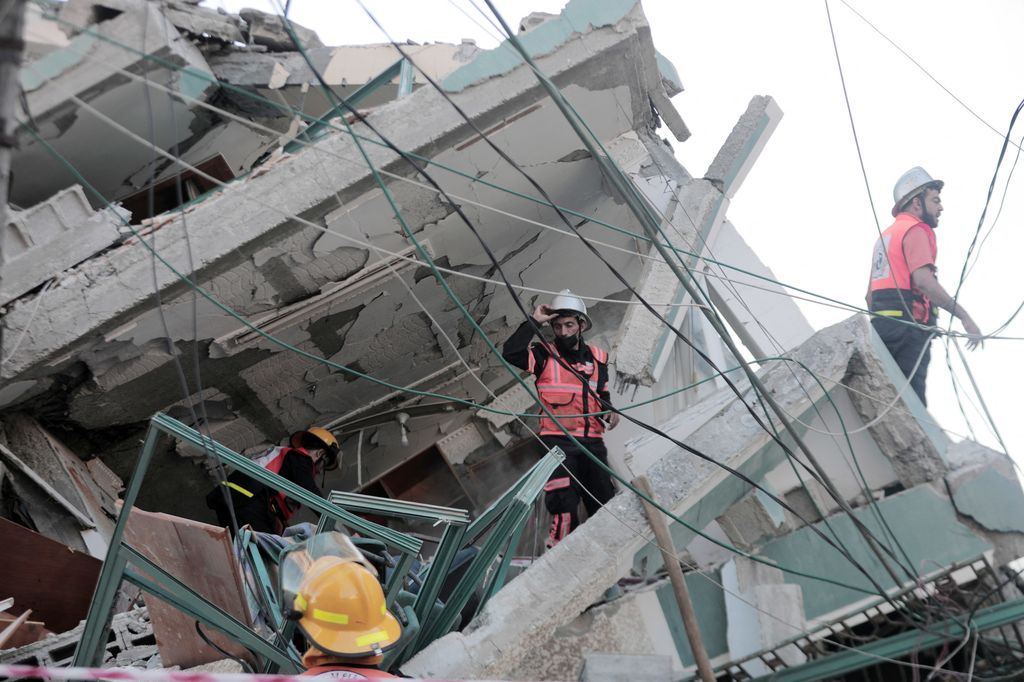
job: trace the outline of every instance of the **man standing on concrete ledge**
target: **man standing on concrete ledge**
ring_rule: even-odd
[[[547,546],[551,548],[579,525],[578,506],[582,499],[588,515],[592,515],[615,494],[610,475],[587,456],[564,432],[570,433],[580,444],[607,464],[607,452],[603,439],[604,428],[612,429],[618,424],[619,416],[613,412],[601,417],[585,415],[611,409],[608,387],[608,352],[584,342],[581,334],[593,327],[584,302],[567,289],[555,296],[550,305],[539,304],[531,314],[536,325],[550,323],[554,333],[554,342],[530,343],[534,335],[534,325],[526,321],[508,338],[503,347],[503,356],[510,364],[535,374],[538,399],[556,418],[557,422],[542,411],[537,432],[548,448],[558,446],[567,455],[564,464],[553,472],[545,487],[545,506],[553,518]]]
[[[867,298],[868,309],[873,312],[872,324],[903,372],[910,380],[910,385],[924,404],[926,377],[930,356],[930,342],[936,331],[937,305],[960,319],[969,337],[967,348],[972,350],[982,344],[983,335],[966,310],[954,300],[938,282],[936,276],[937,243],[935,234],[942,208],[940,193],[944,183],[933,179],[922,167],[914,167],[902,175],[894,187],[892,215],[896,220],[881,236],[875,246]]]

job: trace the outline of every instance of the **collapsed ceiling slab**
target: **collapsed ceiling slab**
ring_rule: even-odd
[[[561,626],[575,637],[587,623],[569,626],[623,575],[654,575],[662,564],[639,499],[630,491],[624,491],[501,591],[463,632],[451,634],[427,647],[402,668],[405,673],[427,677],[500,678],[515,676],[525,669],[539,675],[568,673],[567,669],[527,663]],[[752,487],[712,463],[672,445],[646,472],[658,501],[695,529],[730,519],[749,539],[748,548],[771,565],[763,566],[741,557],[734,558],[749,575],[732,585],[733,593],[716,590],[715,604],[700,602],[708,624],[722,622],[729,600],[744,599],[779,616],[796,603],[800,612],[783,620],[796,625],[781,629],[773,621],[753,650],[776,643],[815,619],[829,619],[845,609],[856,609],[866,595],[797,575],[784,575],[779,566],[867,585],[847,559],[832,550],[809,551],[821,542],[803,522],[773,503],[752,515],[742,511]],[[902,408],[883,415],[876,421],[918,433],[908,450],[887,449],[883,456],[902,463],[902,473],[916,467],[918,475],[906,478],[907,491],[884,499],[884,509],[876,513],[861,500],[855,513],[879,535],[883,532],[873,514],[888,517],[919,572],[973,558],[996,547],[1000,562],[1020,552],[1023,536],[1011,518],[1013,511],[1024,499],[1019,484],[998,473],[1000,504],[983,503],[975,496],[981,487],[980,467],[960,464],[958,456],[946,456],[949,441],[933,442],[924,422],[908,418]],[[697,426],[685,414],[661,427],[673,437],[758,481],[772,481],[771,472],[786,468],[784,452],[748,414],[746,405],[726,389],[696,408]],[[835,395],[859,393],[862,376],[870,374],[874,388],[895,393],[904,379],[875,341],[869,322],[853,318],[819,332],[791,353]],[[760,373],[764,383],[788,413],[805,420],[828,398],[821,387],[805,386],[788,367],[778,364]],[[843,512],[832,515],[833,529],[887,588],[894,586]],[[605,641],[613,652],[633,641],[629,609],[622,609],[625,625],[602,628],[584,648]],[[960,466],[953,494],[947,495],[926,481],[911,487],[910,481],[930,471],[937,461],[944,470]],[[756,627],[759,614],[737,601],[746,611],[727,616],[736,632]],[[929,545],[924,526],[948,528],[950,540],[939,552]],[[670,528],[676,547],[688,547],[697,535],[689,528],[675,522]],[[734,657],[750,652],[733,641],[718,643],[716,626],[709,625],[716,654],[731,650]],[[992,452],[975,458],[989,463],[1009,460]],[[656,653],[681,654],[670,641]],[[656,619],[645,617],[644,628],[656,634]],[[971,526],[970,512],[985,520],[987,526]],[[635,442],[637,450],[653,444],[655,437],[647,435],[648,443]],[[659,610],[676,613],[671,600]],[[862,413],[856,416],[862,425],[871,419]],[[885,487],[885,480],[871,482],[873,487]],[[605,611],[614,622],[617,610]],[[620,632],[612,641],[606,634]]]
[[[184,211],[168,213],[147,224],[147,239],[156,239],[159,260],[134,236],[72,268],[43,294],[14,299],[3,321],[5,343],[24,329],[24,340],[0,370],[5,380],[19,386],[7,409],[43,409],[71,430],[95,433],[138,425],[156,410],[185,409],[202,394],[219,414],[213,426],[242,440],[228,443],[239,450],[259,446],[308,423],[343,423],[410,404],[394,387],[439,390],[454,398],[483,401],[512,380],[421,261],[412,258],[412,245],[349,135],[334,132],[194,201]],[[564,289],[566,273],[557,263],[577,262],[571,286],[597,300],[619,295],[621,283],[593,262],[553,209],[539,204],[527,179],[502,161],[434,88],[420,88],[408,96],[372,109],[368,119],[400,148],[431,159],[430,171],[450,194],[445,200],[388,148],[363,143],[373,165],[386,171],[386,186],[407,225],[444,269],[446,281],[489,337],[500,340],[517,325],[522,313],[496,285],[496,270],[455,212],[457,205],[478,228],[508,276],[531,306],[541,292]],[[588,219],[574,218],[583,233],[602,242],[612,265],[633,280],[640,275],[631,215],[607,193],[597,166],[565,130],[559,115],[522,65],[497,65],[480,55],[457,68],[449,96],[559,204]],[[586,46],[563,33],[537,41],[538,57],[601,138],[610,140],[627,133],[650,136],[658,123],[649,98],[669,81],[630,65],[658,65],[639,4],[621,1],[612,8],[581,3],[597,13],[582,23]],[[387,448],[394,430],[384,422],[358,434],[367,438],[368,475],[389,470],[418,448],[430,446],[473,417],[439,413],[410,420],[407,450]],[[197,364],[206,391],[183,396],[175,355]],[[117,117],[81,97],[80,113],[120,136]],[[592,309],[609,336],[618,325],[624,306],[598,302]],[[451,65],[465,50],[425,46],[410,50],[412,61],[437,52]],[[154,154],[143,135],[124,137],[124,146],[144,156]],[[365,480],[352,464],[339,473],[341,486]],[[179,276],[192,275],[211,298],[192,294]],[[87,54],[80,66],[103,79],[102,67]],[[337,367],[373,375],[392,387],[359,379]],[[109,30],[128,13],[100,22],[96,30]],[[51,98],[66,87],[55,81],[43,88]],[[511,438],[503,426],[493,435],[499,444]],[[271,333],[306,357],[265,337]],[[451,67],[423,65],[436,76]],[[627,228],[619,234],[592,221]],[[162,305],[155,306],[154,271]]]

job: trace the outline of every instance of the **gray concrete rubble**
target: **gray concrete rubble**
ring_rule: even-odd
[[[101,559],[105,556],[117,514],[116,501],[121,488],[121,480],[98,459],[85,462],[27,414],[5,414],[0,421],[2,432],[0,439],[0,481],[14,496],[0,496],[5,518],[12,515],[11,505],[18,507],[18,516],[52,539]]]
[[[118,242],[123,238],[124,224],[130,214],[119,209],[94,211],[80,186],[76,185],[60,191],[44,202],[23,211],[11,211],[5,228],[3,261],[0,265],[3,275],[0,281],[0,306],[40,286],[47,280]],[[74,231],[73,239],[67,234]]]
[[[1009,459],[975,445],[952,445],[944,438],[935,439],[917,419],[907,417],[907,402],[880,414],[859,412],[848,396],[858,394],[863,374],[871,374],[880,399],[897,389],[903,378],[865,320],[855,318],[817,333],[790,354],[805,367],[799,373],[782,363],[761,371],[765,386],[804,432],[809,446],[835,477],[842,495],[855,507],[855,515],[879,533],[874,514],[855,483],[842,474],[842,449],[838,452],[828,434],[841,414],[849,431],[862,439],[853,444],[867,485],[881,501],[876,504],[924,575],[955,562],[991,556],[997,566],[1022,552],[1018,509],[1024,502],[1019,482],[1008,476]],[[657,608],[645,608],[642,627],[629,620],[636,594],[620,605],[618,600],[590,609],[600,603],[607,588],[625,575],[652,576],[661,570],[660,554],[649,543],[650,533],[639,501],[629,492],[622,492],[553,550],[546,553],[491,601],[462,633],[453,633],[431,644],[402,669],[417,676],[527,678],[531,675],[573,676],[581,657],[552,657],[550,670],[535,662],[534,651],[611,651],[625,654],[652,654],[652,643],[671,639],[658,634],[681,626],[670,591],[660,595]],[[672,523],[673,540],[684,554],[711,558],[700,565],[702,575],[687,573],[712,657],[719,663],[777,646],[802,629],[863,607],[864,596],[851,592],[838,596],[835,587],[793,577],[780,570],[742,558],[688,551],[698,543],[692,530]],[[857,574],[839,556],[798,551],[812,536],[805,523],[760,491],[753,490],[716,466],[669,445],[659,449],[664,455],[645,470],[659,501],[693,527],[702,528],[713,522],[725,531],[725,538],[771,562],[853,580]],[[759,481],[800,511],[793,493],[802,489],[782,451],[728,390],[661,427],[674,437]],[[859,536],[846,515],[820,490],[811,504],[802,508],[823,510],[848,547]],[[653,653],[675,655],[674,676],[693,669],[688,652],[672,642],[653,645]],[[867,447],[874,433],[889,434],[897,423],[906,437],[902,448]],[[895,586],[862,543],[856,557],[884,584]],[[783,647],[774,653],[789,665],[797,665],[807,659],[797,647]],[[939,529],[949,541],[938,554],[926,539],[926,528]],[[912,483],[940,465],[946,473],[945,486],[933,482]],[[637,449],[655,446],[655,436],[633,442]],[[812,372],[828,391],[801,378]]]
[[[355,488],[379,479],[410,455],[453,435],[438,455],[468,499],[485,505],[497,489],[478,478],[490,466],[514,476],[523,469],[485,454],[513,450],[525,432],[519,421],[486,419],[454,404],[417,411],[417,400],[307,359],[259,335],[266,332],[305,352],[391,383],[485,402],[512,387],[512,379],[414,255],[414,251],[349,136],[335,131],[309,148],[275,156],[250,175],[176,212],[147,221],[145,230],[157,244],[156,280],[163,306],[155,307],[153,254],[134,236],[72,268],[46,292],[12,300],[3,321],[5,409],[43,411],[121,475],[130,470],[139,431],[156,410],[167,410],[191,423],[190,402],[202,398],[214,435],[238,450],[253,451],[310,422],[346,428],[348,453],[362,447],[362,462],[347,459],[332,485]],[[598,168],[570,134],[529,71],[512,63],[500,66],[473,46],[408,46],[412,60],[443,82],[451,97],[540,183],[560,205],[626,229],[627,233],[589,225],[583,231],[603,244],[612,265],[631,278],[638,277],[646,246],[635,256],[637,224],[605,190]],[[530,192],[521,176],[501,162],[435,89],[422,86],[407,97],[372,108],[369,119],[399,146],[465,172],[464,178],[446,172],[445,185],[497,255],[506,274],[539,290],[555,291],[567,285],[561,271],[548,265],[565,257],[591,259],[552,211],[495,189],[495,185]],[[598,14],[586,29],[586,43],[560,38],[541,48],[540,61],[603,139],[631,154],[637,179],[652,188],[691,180],[654,137],[658,122],[649,102],[652,92],[676,87],[676,73],[640,73],[629,64],[659,65],[640,6],[620,2],[618,18]],[[449,204],[427,188],[395,154],[377,145],[365,146],[373,164],[390,172],[388,188],[410,229],[448,272],[446,279],[491,339],[499,342],[517,325],[521,312],[493,282],[496,272]],[[571,285],[594,299],[595,342],[609,347],[625,313],[620,283],[603,267],[587,266]],[[361,83],[392,62],[391,47],[321,48],[329,81]],[[234,78],[256,89],[269,88],[269,74],[245,76],[245,59],[289,69],[296,59],[290,53],[210,52],[208,46],[174,38],[175,49],[195,51],[223,77],[229,63],[240,65]],[[233,137],[203,132],[195,146],[222,154],[231,174],[245,165],[216,141],[243,139],[241,124],[232,120]],[[175,355],[199,360],[205,392],[182,396]],[[203,467],[171,458],[175,478],[202,487]],[[163,262],[194,276],[210,297],[194,297]],[[94,26],[100,33],[128,19],[127,10]],[[153,150],[125,138],[124,148],[149,159]],[[175,27],[150,9],[150,21],[165,23],[158,35],[174,35]],[[311,78],[296,71],[281,88],[299,87]],[[518,393],[508,404],[529,411],[531,397]],[[151,508],[181,497],[157,490]],[[401,428],[393,418],[403,410],[412,416]],[[79,111],[100,125],[88,101]],[[24,330],[24,340],[14,353],[7,348]],[[38,90],[56,99],[53,81]],[[250,322],[238,320],[218,305],[228,306]],[[525,304],[533,306],[539,296],[527,290]],[[208,514],[198,500],[190,513]],[[475,369],[467,373],[455,350]],[[99,69],[89,60],[74,68]]]
[[[147,609],[141,606],[113,616],[111,624],[110,635],[104,654],[104,667],[127,667],[160,668],[160,661]],[[84,622],[76,628],[16,649],[0,650],[0,665],[25,665],[55,667],[65,667],[71,664],[75,648],[83,635]]]
[[[246,30],[249,41],[253,44],[263,46],[274,52],[291,51],[295,50],[295,45],[283,21],[279,16],[252,9],[243,9],[238,13],[247,26]],[[293,22],[291,29],[304,48],[319,48],[324,46],[315,32]]]
[[[853,318],[816,333],[726,213],[782,114],[772,97],[753,96],[702,178],[682,166],[671,149],[691,134],[671,99],[684,90],[676,68],[657,52],[642,7],[634,0],[570,0],[561,14],[532,13],[520,23],[522,41],[658,219],[664,240],[708,300],[693,300],[544,88],[508,45],[482,51],[474,43],[403,45],[414,69],[390,45],[324,46],[313,30],[295,27],[312,69],[275,16],[252,10],[231,14],[187,0],[67,0],[56,12],[31,14],[33,54],[22,73],[27,111],[41,138],[20,133],[0,281],[0,515],[97,557],[104,554],[121,485],[131,475],[152,415],[162,411],[243,454],[254,455],[312,424],[337,434],[344,456],[322,487],[483,511],[538,460],[545,447],[534,438],[536,391],[494,353],[536,306],[567,286],[584,299],[594,323],[586,342],[610,350],[615,404],[671,436],[668,440],[626,420],[606,435],[610,464],[626,481],[646,474],[659,501],[684,521],[670,526],[715,664],[776,647],[778,665],[799,665],[804,653],[784,644],[794,627],[815,627],[866,609],[874,587],[841,552],[825,548],[817,532],[833,534],[885,589],[898,587],[860,536],[863,528],[901,545],[908,571],[920,579],[1024,555],[1024,496],[1007,458],[969,441],[953,444],[931,419],[865,318]],[[409,675],[466,679],[619,678],[649,670],[651,679],[680,679],[694,667],[663,563],[638,500],[624,490],[558,545],[538,558],[525,533],[515,555],[522,570],[464,629],[433,642],[402,668]],[[204,451],[165,437],[156,443],[138,506],[212,523],[205,499],[215,475]],[[738,364],[707,312],[710,307],[760,369],[759,376],[832,481],[823,483],[754,417],[766,411]],[[154,666],[155,643],[133,612],[107,656],[109,663]],[[63,664],[71,639],[59,639],[3,661]],[[331,105],[336,97],[352,99],[366,122]],[[642,307],[622,281],[629,282],[671,326]],[[759,484],[758,489],[715,464],[727,464]],[[414,160],[380,144],[377,131]],[[848,588],[806,576],[832,575]],[[529,533],[542,544],[544,519]]]
[[[145,74],[155,83],[202,98],[213,92],[215,86],[198,78],[188,78],[176,71],[145,59],[153,56],[172,66],[193,68],[197,73],[210,73],[199,48],[181,37],[176,28],[152,4],[134,2],[121,13],[92,27],[92,33],[79,35],[65,47],[24,65],[21,80],[26,93],[27,108],[41,137],[66,156],[104,198],[119,199],[144,185],[153,151],[135,145],[121,144],[110,147],[105,154],[92,154],[90,144],[103,135],[101,124],[70,99],[73,95],[108,115],[119,116],[134,109],[135,102],[151,102],[152,122],[144,109],[124,122],[129,129],[148,138],[151,124],[155,143],[165,149],[182,144],[194,133],[191,129],[195,114],[185,105],[146,85],[119,75],[119,70]],[[11,202],[26,208],[46,200],[56,192],[79,182],[60,160],[55,159],[44,145],[23,130],[13,160],[15,175],[11,190]],[[87,197],[97,209],[104,204],[95,196]],[[145,43],[142,55],[133,50]]]

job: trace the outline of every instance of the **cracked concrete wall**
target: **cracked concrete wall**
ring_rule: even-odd
[[[265,209],[268,204],[279,208],[285,213],[303,213],[334,201],[336,196],[351,198],[360,194],[368,177],[364,168],[334,163],[324,169],[316,154],[307,152],[293,157],[269,173],[237,184],[195,206],[189,216],[190,225],[217,224],[216,232],[193,227],[193,249],[200,271],[237,252],[249,242],[265,238],[269,230],[287,226],[281,215]],[[149,300],[149,256],[134,243],[85,264],[72,273],[76,285],[60,288],[48,296],[35,329],[22,349],[4,370],[8,375],[51,356],[86,330],[109,325]],[[442,139],[456,129],[465,130],[451,110],[442,104],[436,94],[425,90],[376,111],[379,124],[404,148],[428,147],[436,142],[423,139],[426,130]],[[526,75],[516,73],[499,82],[480,84],[464,104],[472,114],[488,118],[484,111],[494,111],[532,89]],[[169,234],[167,243],[161,246],[161,256],[185,271],[187,267],[179,217],[160,231]],[[332,136],[319,143],[346,157],[356,158],[350,140],[342,136]],[[78,299],[73,308],[83,311],[83,319],[74,320],[71,327],[61,325],[62,314],[51,320],[49,311],[67,310],[72,299]],[[4,323],[9,328],[25,321],[29,301],[16,302]],[[378,148],[368,149],[376,164],[387,165],[394,157]],[[403,114],[410,106],[420,112],[419,125],[410,129]],[[162,288],[174,283],[177,279],[163,268],[158,268],[158,283]],[[627,50],[632,45],[627,36],[612,34],[604,43],[609,48],[625,39]],[[600,50],[602,41],[596,35],[591,50]],[[381,239],[382,246],[402,243],[393,239]],[[306,176],[319,178],[315,184],[300,180]],[[102,307],[91,302],[103,298]],[[565,171],[552,171],[553,177]]]
[[[0,228],[4,230],[4,246],[3,261],[0,265],[3,275],[0,285],[0,306],[30,291],[58,273],[96,254],[122,239],[123,221],[130,214],[122,210],[103,210],[94,212],[81,187],[77,185],[59,192],[44,202],[22,211],[11,211],[8,216],[8,223]]]
[[[512,582],[489,603],[477,619],[461,633],[449,635],[432,644],[403,668],[406,673],[429,676],[499,677],[516,674],[535,651],[544,649],[543,635],[570,622],[600,596],[603,590],[640,561],[648,573],[660,566],[660,560],[644,541],[647,525],[636,499],[621,492],[589,521]],[[758,480],[783,463],[783,455],[730,394],[722,392],[722,401],[699,406],[702,418],[696,427],[683,420],[665,425],[670,434],[685,437],[688,444]],[[659,500],[694,525],[701,528],[732,509],[750,489],[712,465],[672,448],[647,471]],[[845,381],[861,382],[860,373],[870,368],[876,388],[893,392],[902,374],[889,372],[869,326],[863,319],[854,318],[816,334],[793,353],[830,387]],[[929,519],[949,521],[958,530],[955,551],[962,558],[990,546],[982,534],[968,532],[964,521],[956,518],[948,498],[936,495],[926,482],[909,492],[885,499],[890,516],[904,526]],[[903,433],[918,433],[910,449],[884,453],[893,460],[892,470],[920,476],[931,470],[928,458],[933,447],[919,423],[892,409],[878,420],[879,433],[891,433],[898,425]],[[845,599],[844,605],[859,598],[855,592],[837,598],[835,588],[824,589],[813,581],[789,578],[778,590],[756,590],[755,599],[796,604],[802,588],[809,619],[835,608],[829,600]],[[787,411],[804,419],[824,397],[820,389],[807,390],[786,367],[778,366],[762,371],[764,382]],[[769,543],[771,559],[812,572],[823,556],[791,546],[798,534],[810,537],[804,528]],[[766,509],[763,537],[797,527],[787,514],[781,526],[777,514]],[[904,528],[899,535],[906,542],[912,538],[911,556],[930,557],[922,533]],[[695,535],[676,523],[670,528],[678,547],[686,547]],[[760,624],[761,635],[775,641],[787,634]],[[837,478],[848,477],[844,467],[828,465]],[[840,566],[831,564],[822,572],[839,576]],[[867,523],[872,517],[862,508],[856,513]],[[764,580],[746,581],[756,588],[764,587]],[[808,585],[814,589],[812,602],[806,602]],[[845,523],[837,514],[832,523]],[[917,517],[907,509],[921,509]],[[854,580],[856,576],[843,574],[845,580]],[[645,447],[642,438],[633,447]]]
[[[629,569],[648,536],[642,508],[634,497],[621,492],[590,520],[497,594],[475,621],[461,633],[449,635],[432,644],[403,668],[407,673],[426,676],[498,677],[514,673],[530,653],[541,649],[545,634],[573,619]],[[744,491],[729,475],[709,463],[675,451],[652,466],[647,473],[656,494],[665,505],[700,526],[726,510]],[[689,444],[758,478],[779,463],[778,456],[772,455],[768,437],[755,423],[735,399],[687,438]],[[852,352],[866,348],[868,328],[857,318],[818,333],[796,351],[796,355],[816,372],[837,381],[845,375]],[[765,371],[762,378],[781,404],[791,411],[802,412],[815,397],[809,398],[787,372],[778,367]],[[676,530],[676,541],[685,546],[689,541]],[[560,598],[550,599],[550,591],[556,590]]]
[[[387,257],[437,321],[432,324],[371,248],[352,244],[345,235],[391,251],[409,253],[409,245],[379,189],[375,189],[349,137],[330,134],[313,147],[282,159],[179,213],[155,220],[151,227],[161,257],[196,278],[216,298],[299,349],[404,386],[414,385],[477,401],[489,400],[488,393],[466,374],[439,330],[445,329],[490,388],[504,391],[512,379],[426,270]],[[344,424],[405,403],[388,388],[358,380],[299,357],[262,338],[202,297],[197,298],[158,262],[155,285],[161,289],[162,311],[153,307],[153,262],[149,253],[135,238],[71,270],[42,299],[27,296],[13,302],[5,319],[5,339],[14,339],[39,307],[20,349],[3,368],[10,406],[39,406],[89,447],[114,438],[112,467],[123,471],[136,452],[130,441],[154,410],[169,410],[189,422],[175,358],[182,363],[193,402],[204,397],[213,435],[238,450],[258,448],[310,423]],[[397,143],[466,172],[465,178],[445,173],[445,186],[482,232],[513,283],[553,292],[570,285],[594,297],[621,297],[621,286],[565,229],[554,211],[482,184],[483,179],[531,195],[534,189],[469,130],[437,94],[426,89],[373,111],[372,117]],[[527,72],[521,69],[468,88],[455,99],[564,206],[635,231],[626,209],[612,200],[597,169]],[[592,31],[585,51],[573,42],[550,53],[545,65],[602,139],[653,126],[645,82],[628,66],[637,54],[652,49],[638,8],[615,26]],[[389,178],[388,185],[407,219],[443,267],[476,277],[495,278],[497,272],[451,207],[430,190]],[[375,428],[377,443],[364,442],[368,480],[463,426],[472,415],[417,418],[404,448],[390,426]],[[499,344],[522,317],[500,286],[452,275],[444,277],[489,336]],[[620,249],[606,251],[614,266],[634,280],[639,274],[639,259],[621,250],[634,248],[634,239],[586,222],[579,229]],[[590,338],[607,346],[626,306],[596,302],[591,309],[602,326]],[[481,423],[487,451],[501,451],[520,427],[489,428]],[[371,146],[367,148],[376,165],[408,175],[412,171],[387,151]],[[187,463],[165,465],[176,477],[203,468]],[[293,213],[338,233],[330,235],[286,217]],[[523,222],[471,202],[494,206],[536,222]],[[548,294],[522,293],[528,308]],[[580,263],[566,283],[565,262]],[[352,470],[328,484],[351,482]],[[195,387],[196,362],[205,391]],[[190,264],[184,228],[192,244]]]
[[[181,36],[153,4],[134,2],[129,10],[95,27],[96,34],[114,40],[114,44],[84,33],[73,38],[68,45],[23,66],[21,80],[38,132],[85,175],[102,195],[110,199],[118,199],[137,189],[126,184],[131,176],[150,164],[153,151],[133,143],[106,145],[100,154],[96,152],[94,140],[111,137],[109,128],[68,99],[74,94],[148,140],[152,126],[154,142],[165,150],[184,142],[193,134],[190,128],[195,118],[189,107],[156,90],[148,91],[145,85],[115,73],[119,67],[136,73],[144,72],[151,81],[200,99],[215,89],[211,84],[156,66],[116,43],[125,44],[171,63],[210,73],[199,50]],[[31,206],[45,200],[55,192],[78,182],[61,163],[24,131],[19,136],[19,146],[11,158],[15,171],[10,200],[19,206]],[[95,196],[88,196],[95,208],[103,205]],[[138,106],[138,102],[150,101],[151,109]]]

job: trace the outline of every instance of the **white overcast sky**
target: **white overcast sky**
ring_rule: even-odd
[[[693,175],[701,176],[753,95],[772,95],[786,115],[735,198],[729,215],[744,237],[781,281],[862,306],[871,249],[878,233],[856,153],[823,1],[707,0],[647,0],[643,2],[657,49],[675,64],[686,90],[672,100],[694,135],[685,144],[673,143],[679,159]],[[939,279],[952,294],[979,220],[1004,133],[1024,91],[1024,62],[1019,30],[1024,24],[1024,3],[1019,0],[847,0],[1000,134],[988,128],[838,0],[831,0],[830,7],[874,205],[883,230],[891,222],[892,186],[902,171],[919,164],[945,183],[944,211],[939,228]],[[964,285],[959,299],[986,333],[1005,322],[1024,298],[1016,257],[1022,246],[1020,180],[1013,176],[1002,213]],[[468,0],[366,0],[366,4],[396,40],[456,42],[471,37],[482,47],[495,46],[494,31]],[[983,349],[967,355],[974,376],[1012,455],[1024,458],[1024,422],[1019,413],[1022,340],[990,340]],[[386,41],[353,0],[293,0],[290,16],[332,45]],[[942,343],[934,342],[928,393],[931,412],[948,431],[966,435],[970,430],[955,401]],[[954,351],[954,368],[964,384],[964,406],[978,440],[998,448]],[[532,10],[559,12],[564,0],[497,0],[497,5],[512,26]],[[816,329],[846,318],[846,312],[801,302],[802,310]],[[982,234],[993,224],[1016,148],[1009,148]],[[246,6],[275,11],[269,0],[207,0],[206,5],[235,11]],[[1024,337],[1024,320],[1013,323],[1003,334]],[[1024,119],[1014,130],[1018,143],[1024,133]]]

